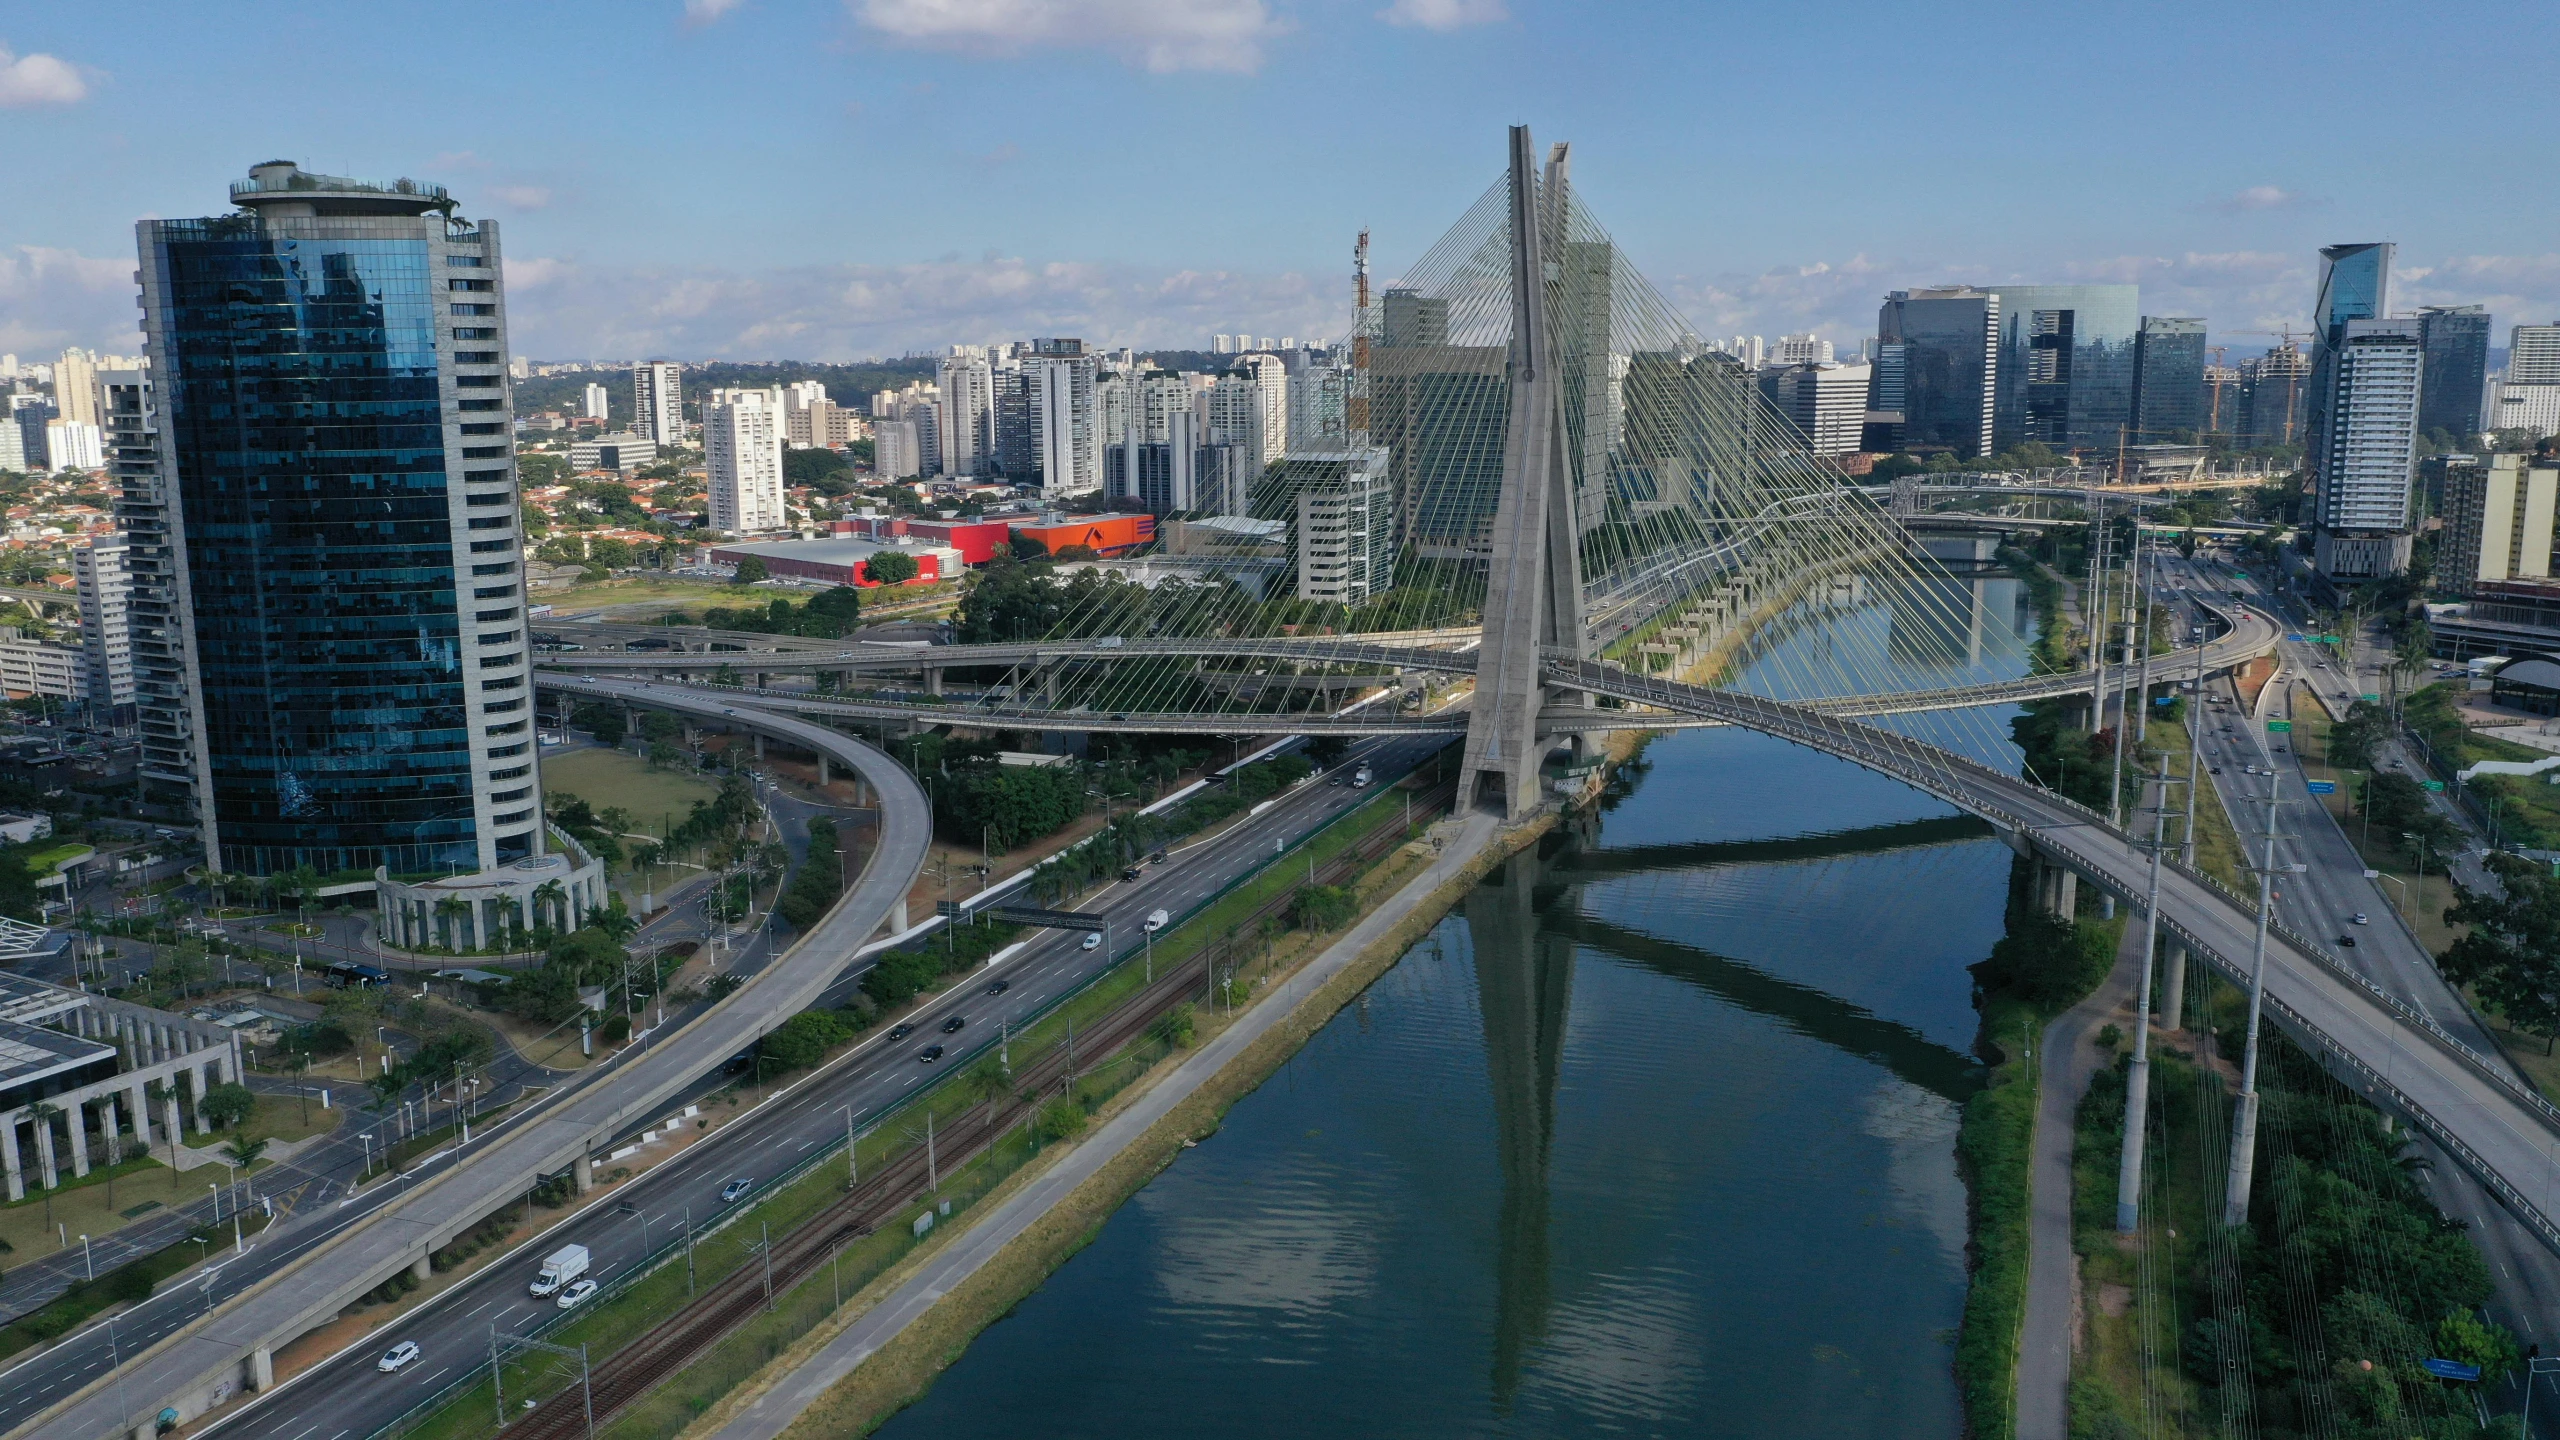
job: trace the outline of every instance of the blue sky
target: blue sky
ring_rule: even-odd
[[[1541,0],[633,0],[124,4],[101,0],[0,15],[0,135],[12,160],[12,201],[0,214],[0,350],[132,345],[132,221],[221,210],[224,183],[271,156],[342,174],[435,179],[505,229],[516,350],[539,357],[850,358],[1037,334],[1078,334],[1101,344],[1204,346],[1212,331],[1331,336],[1346,325],[1351,236],[1371,226],[1382,278],[1417,256],[1498,173],[1506,123],[1573,141],[1582,196],[1702,334],[1814,330],[1854,343],[1890,287],[1943,282],[2138,280],[2147,313],[2204,315],[2235,348],[2307,315],[2318,244],[2384,238],[2401,244],[2398,303],[2488,303],[2498,325],[2560,318],[2560,244],[2551,187],[2560,135],[2537,119],[2533,66],[2560,35],[2560,8],[2522,3],[2352,4],[1564,4]]]

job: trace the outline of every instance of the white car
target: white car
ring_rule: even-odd
[[[573,1308],[593,1295],[599,1287],[596,1280],[589,1278],[578,1280],[563,1290],[555,1302],[558,1307],[564,1309]]]
[[[2370,924],[2368,915],[2363,912],[2357,912],[2352,917],[2352,923],[2358,925],[2366,925]]]
[[[1087,932],[1084,939],[1080,943],[1080,948],[1087,951],[1095,950],[1102,944],[1103,938],[1099,932]]]
[[[391,1348],[377,1362],[377,1370],[384,1373],[395,1372],[418,1359],[423,1352],[415,1341],[402,1341]]]

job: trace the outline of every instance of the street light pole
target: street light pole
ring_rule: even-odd
[[[2259,888],[2240,1090],[2236,1101],[2226,1179],[2226,1199],[2223,1224],[2231,1226],[2246,1224],[2253,1173],[2258,1101],[2256,1079],[2259,1062],[2267,938],[2271,915],[2277,840],[2273,800],[2270,796],[2263,860],[2258,868]]]

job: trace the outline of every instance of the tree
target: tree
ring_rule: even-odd
[[[766,561],[761,557],[749,555],[738,562],[732,583],[741,587],[769,580],[769,568]]]
[[[1356,899],[1350,887],[1307,885],[1299,888],[1290,904],[1290,920],[1297,928],[1315,932],[1331,931],[1349,923],[1357,911]]]
[[[1336,734],[1319,734],[1309,739],[1303,747],[1307,758],[1319,767],[1329,768],[1340,761],[1348,752],[1350,745],[1349,737]]]
[[[235,1082],[214,1085],[208,1088],[201,1107],[207,1122],[219,1130],[245,1126],[255,1115],[259,1103],[254,1092],[244,1085]]]
[[[626,734],[624,713],[620,706],[589,702],[575,706],[571,713],[571,723],[590,732],[601,745],[618,748]]]
[[[902,585],[914,580],[920,573],[920,566],[915,557],[893,550],[876,551],[864,564],[864,572],[877,584],[889,586]]]
[[[810,1010],[793,1016],[765,1035],[758,1045],[766,1064],[774,1072],[812,1067],[823,1061],[827,1050],[851,1036],[852,1028],[840,1017],[829,1010]]]
[[[262,1157],[271,1142],[265,1138],[252,1138],[243,1136],[224,1144],[221,1152],[227,1161],[240,1170],[246,1170]]]
[[[2549,1038],[2560,1035],[2560,880],[2553,880],[2547,865],[2494,851],[2483,859],[2499,878],[2502,895],[2467,891],[2445,914],[2446,921],[2474,927],[2440,956],[2440,969],[2449,980],[2474,986],[2483,1000],[2505,1014],[2512,1025]]]

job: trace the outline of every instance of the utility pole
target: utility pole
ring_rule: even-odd
[[[2182,862],[2191,868],[2195,865],[2199,803],[2198,774],[2202,744],[2205,671],[2205,628],[2199,623],[2192,632],[2196,653],[2195,674],[2190,698],[2184,708],[2189,741],[2190,765],[2187,779],[2189,803],[2185,817]]]
[[[2089,638],[2090,658],[2094,673],[2088,731],[2093,735],[2103,728],[2106,665],[2104,656],[2105,606],[2099,582],[2104,570],[2103,557],[2106,545],[2102,495],[2094,489],[2088,492],[2090,529],[2087,582],[2082,591],[2083,616]]]
[[[2267,941],[2272,905],[2277,833],[2274,798],[2269,798],[2263,862],[2257,869],[2259,881],[2258,908],[2254,936],[2240,1092],[2236,1100],[2226,1180],[2226,1198],[2223,1221],[2226,1226],[2246,1224],[2254,1167],[2254,1150],[2258,1105],[2256,1082],[2259,1059]]]
[[[2143,566],[2145,555],[2144,536],[2137,517],[2134,559],[2134,610],[2139,619],[2137,626],[2129,621],[2129,633],[2138,636],[2138,693],[2141,701],[2135,736],[2136,741],[2147,739],[2147,725],[2151,702],[2149,691],[2151,680],[2151,636]],[[2156,577],[2149,577],[2152,590],[2156,588]]]
[[[2164,851],[2168,792],[2167,760],[2162,756],[2156,781],[2159,785],[2145,915],[2145,935],[2134,1009],[2134,1048],[2128,1082],[2115,1228],[2121,1234],[2132,1234],[2137,1227],[2147,1108],[2149,1069],[2148,1048],[2150,999],[2159,932],[2158,904]]]

